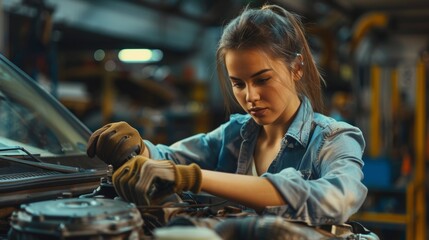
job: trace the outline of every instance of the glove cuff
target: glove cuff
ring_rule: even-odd
[[[145,150],[146,146],[143,139],[140,137],[140,144],[141,142],[140,146],[140,150],[138,154],[139,155],[143,155],[143,154]]]
[[[176,165],[175,178],[176,176],[176,190],[179,191],[192,191],[193,193],[197,193],[201,191],[202,179],[202,173],[200,168],[197,164],[193,163],[189,165]]]

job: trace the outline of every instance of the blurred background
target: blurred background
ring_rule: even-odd
[[[352,219],[363,223],[383,239],[427,239],[427,183],[426,173],[429,154],[429,137],[427,129],[427,73],[429,61],[429,1],[425,0],[280,0],[276,1],[214,0],[0,0],[0,50],[3,54],[52,94],[93,131],[111,121],[126,121],[138,129],[143,137],[157,143],[170,144],[177,140],[196,133],[210,131],[227,119],[215,69],[215,51],[223,26],[247,5],[258,7],[265,3],[277,4],[302,16],[314,56],[327,83],[324,91],[328,115],[360,127],[364,133],[367,143],[364,159],[365,182],[370,190],[365,204]]]

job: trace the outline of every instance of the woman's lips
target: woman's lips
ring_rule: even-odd
[[[256,108],[251,108],[249,111],[250,114],[256,117],[262,117],[266,111],[267,109],[268,108],[264,108],[254,107]]]

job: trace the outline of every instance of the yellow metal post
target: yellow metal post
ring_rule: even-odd
[[[371,94],[370,131],[370,136],[369,155],[372,157],[376,157],[380,155],[381,144],[380,133],[380,102],[381,74],[381,70],[379,66],[373,65],[371,68],[370,82],[371,88]]]
[[[426,240],[426,212],[425,189],[425,169],[426,171],[425,157],[426,124],[426,85],[425,66],[423,62],[419,61],[417,65],[416,78],[416,97],[415,120],[415,186],[415,212],[416,216],[415,227],[415,239]]]

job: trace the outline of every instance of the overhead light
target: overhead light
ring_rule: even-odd
[[[124,49],[119,51],[118,55],[119,59],[123,62],[132,63],[156,62],[161,61],[163,57],[163,53],[161,50],[157,49]]]
[[[94,59],[97,61],[102,61],[104,59],[105,55],[105,54],[104,50],[100,49],[99,49],[95,51],[94,54]]]

